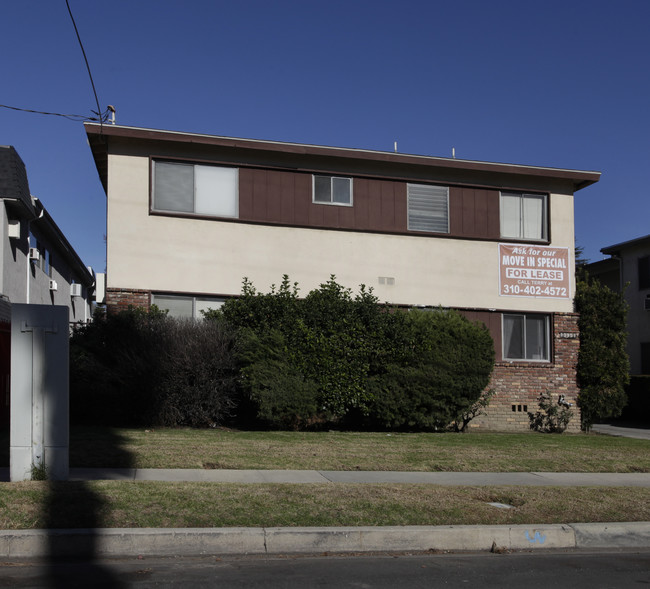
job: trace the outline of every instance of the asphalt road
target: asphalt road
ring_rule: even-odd
[[[353,588],[382,589],[400,587],[407,589],[446,587],[479,588],[578,589],[641,587],[650,584],[650,551],[630,552],[564,552],[547,553],[386,555],[368,556],[269,557],[130,559],[110,560],[93,563],[56,562],[49,565],[30,562],[0,563],[0,587],[115,587],[119,588],[172,587],[264,588],[268,589],[293,588]]]

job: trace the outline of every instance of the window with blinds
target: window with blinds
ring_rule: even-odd
[[[547,200],[545,195],[540,195],[516,193],[502,193],[500,199],[500,212],[501,236],[514,239],[526,239],[543,241],[547,239]]]
[[[238,170],[234,168],[188,164],[184,163],[154,161],[153,209],[159,211],[179,212],[222,217],[238,217]]]
[[[413,231],[445,233],[449,233],[449,187],[414,184],[407,184],[408,230]]]

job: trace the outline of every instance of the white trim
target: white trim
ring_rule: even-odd
[[[312,174],[312,204],[325,205],[352,207],[353,205],[353,179],[350,177],[329,175],[325,174]],[[348,180],[349,184],[349,203],[333,202],[333,188],[332,184],[334,179]],[[330,202],[315,200],[316,194],[315,181],[316,183],[316,177],[329,178],[330,180]]]

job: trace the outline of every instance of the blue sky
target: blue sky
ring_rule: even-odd
[[[601,182],[576,193],[576,238],[590,260],[601,259],[600,248],[650,233],[650,102],[650,2],[646,0],[592,1],[464,0],[437,2],[430,0],[240,0],[236,1],[200,0],[69,0],[91,67],[102,111],[109,103],[117,107],[117,124],[241,137],[392,151],[396,140],[400,152],[449,157],[455,147],[457,158],[601,171]],[[104,269],[105,198],[80,122],[0,108],[0,145],[14,145],[26,163],[31,191],[43,202],[84,261],[100,272]],[[64,0],[25,0],[1,3],[0,18],[4,51],[0,89],[0,104],[29,109],[90,116],[96,105],[86,68]]]

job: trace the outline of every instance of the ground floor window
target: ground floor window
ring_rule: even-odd
[[[549,335],[550,325],[549,315],[539,314],[517,313],[504,314],[502,323],[503,337],[503,359],[508,360],[523,360],[550,361],[550,339]]]
[[[159,309],[168,311],[168,316],[179,318],[189,318],[200,319],[204,316],[202,312],[211,309],[217,309],[221,307],[226,300],[222,298],[212,297],[201,297],[163,294],[152,294],[152,304],[156,305]]]

